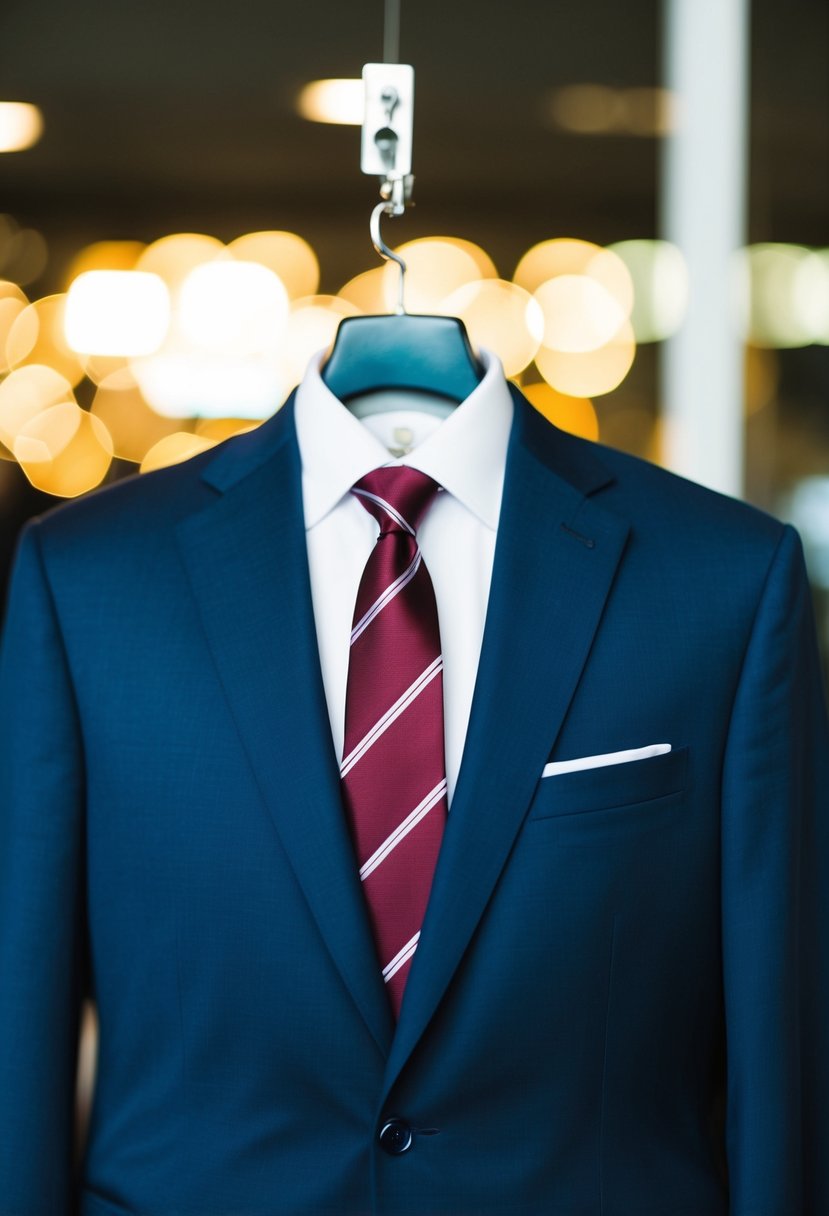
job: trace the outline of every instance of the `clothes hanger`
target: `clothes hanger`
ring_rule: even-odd
[[[322,381],[358,418],[389,410],[410,409],[445,416],[473,391],[484,374],[462,321],[457,317],[407,314],[404,303],[406,263],[381,239],[380,220],[382,215],[402,215],[410,198],[413,177],[401,172],[397,133],[390,125],[401,95],[387,84],[379,96],[386,120],[372,137],[386,174],[381,190],[385,200],[374,207],[370,221],[370,238],[379,256],[399,266],[398,300],[393,314],[352,317],[341,320],[331,349],[321,369]]]
[[[459,317],[407,314],[403,303],[406,266],[404,260],[385,245],[380,234],[380,217],[390,205],[381,202],[373,209],[370,228],[373,243],[380,256],[399,265],[398,304],[395,313],[347,318],[340,322],[333,346],[321,371],[322,379],[336,396],[360,416],[390,408],[413,408],[445,414],[471,393],[480,381],[483,371],[474,353],[465,327]]]

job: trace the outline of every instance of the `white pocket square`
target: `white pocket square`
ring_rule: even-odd
[[[542,768],[542,778],[583,770],[630,762],[663,754],[671,751],[671,744],[661,743],[638,748],[609,753],[594,755],[570,760],[549,762]]]

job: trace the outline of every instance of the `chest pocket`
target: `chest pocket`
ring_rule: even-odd
[[[617,813],[620,817],[635,807],[649,804],[654,811],[663,806],[667,812],[672,805],[681,802],[687,784],[688,748],[682,747],[663,754],[643,759],[544,777],[540,779],[528,816],[528,822],[577,815],[588,815],[604,811]]]

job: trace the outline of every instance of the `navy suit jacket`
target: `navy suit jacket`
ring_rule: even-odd
[[[18,555],[5,633],[0,690],[0,1214],[10,1216],[256,1216],[826,1216],[829,1211],[829,742],[810,602],[797,534],[768,516],[628,456],[558,432],[517,394],[486,627],[463,761],[400,1020],[395,1028],[380,975],[343,811],[315,638],[292,402],[261,427],[177,467],[132,479],[55,511],[27,528]],[[97,1084],[81,1178],[72,1180],[72,1111],[79,1005],[87,988],[97,1004],[100,1032]],[[541,778],[546,763],[669,742],[667,755]],[[386,1152],[377,1131],[393,1115],[412,1131],[408,1152]]]

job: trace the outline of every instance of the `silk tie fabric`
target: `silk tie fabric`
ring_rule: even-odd
[[[416,529],[439,489],[434,479],[405,465],[376,468],[354,485],[352,492],[381,527],[359,585],[353,621],[347,680],[341,787],[382,971],[394,1015],[399,1017],[405,986],[420,934],[447,814],[447,792],[444,751],[442,656],[434,590],[416,539]]]

